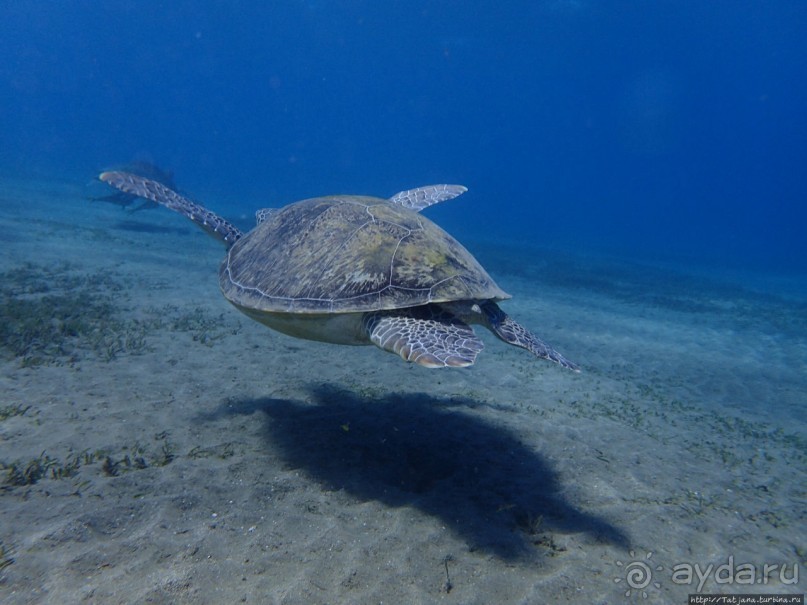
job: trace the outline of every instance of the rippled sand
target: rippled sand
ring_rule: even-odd
[[[296,340],[269,331],[232,309],[217,291],[218,244],[167,210],[133,213],[84,199],[99,190],[84,185],[5,181],[0,192],[0,231],[4,340],[0,370],[0,455],[4,476],[0,492],[0,599],[5,603],[620,603],[629,598],[676,605],[700,587],[682,580],[686,566],[785,564],[785,581],[805,562],[807,350],[807,300],[803,282],[777,282],[780,290],[728,276],[465,241],[513,299],[502,306],[585,369],[576,375],[482,334],[486,347],[476,366],[463,370],[426,370],[371,347],[339,347]],[[804,584],[781,584],[777,570],[766,584],[716,584],[713,575],[699,588],[704,592],[804,592]],[[647,582],[629,573],[650,570]]]

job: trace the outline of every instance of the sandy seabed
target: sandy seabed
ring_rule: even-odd
[[[507,604],[558,603],[685,603],[688,593],[804,593],[807,558],[807,414],[807,286],[797,280],[749,279],[504,245],[466,243],[504,288],[515,296],[502,307],[584,368],[578,375],[481,334],[487,345],[474,368],[428,371],[372,347],[338,347],[281,336],[237,313],[218,292],[217,269],[224,249],[182,219],[164,210],[133,213],[85,199],[99,190],[67,183],[0,180],[0,322],[0,601],[6,604],[50,603]]]

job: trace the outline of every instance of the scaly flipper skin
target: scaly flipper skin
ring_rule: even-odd
[[[403,359],[428,367],[463,367],[472,365],[484,345],[475,334],[471,327],[436,305],[423,306],[391,311],[371,312],[366,314],[363,323],[370,340],[380,348],[400,355]]]
[[[239,229],[218,215],[182,196],[159,182],[125,172],[117,171],[110,171],[100,174],[99,179],[121,191],[156,202],[188,218],[212,236],[222,241],[229,247],[243,235]]]
[[[568,360],[561,354],[514,320],[501,310],[495,302],[488,301],[480,305],[483,316],[487,319],[490,328],[499,338],[508,343],[528,350],[537,357],[553,361],[564,367],[577,372],[581,371],[579,366]]]
[[[280,211],[276,208],[263,208],[258,210],[255,214],[256,220],[256,225],[259,225],[264,222],[270,217]]]
[[[458,185],[441,184],[421,187],[400,192],[389,198],[390,203],[391,202],[418,212],[434,204],[444,201],[452,199],[467,191],[466,187]]]

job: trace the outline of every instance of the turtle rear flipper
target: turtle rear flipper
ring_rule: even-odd
[[[277,214],[280,210],[277,208],[263,208],[258,210],[255,214],[256,220],[256,225],[259,225],[269,219],[273,215]]]
[[[480,305],[483,316],[487,321],[486,325],[498,337],[509,344],[524,348],[540,358],[553,361],[564,367],[577,372],[581,371],[579,366],[567,359],[557,351],[514,320],[501,310],[495,302],[489,301]]]
[[[191,201],[159,182],[127,172],[117,171],[107,171],[98,176],[100,180],[123,192],[158,203],[186,217],[211,235],[225,243],[228,247],[242,236],[242,232],[231,223],[202,206]]]
[[[400,355],[403,359],[428,367],[463,367],[472,365],[484,346],[471,327],[454,316],[434,305],[404,309],[366,313],[364,320],[364,326],[371,341],[380,348]]]

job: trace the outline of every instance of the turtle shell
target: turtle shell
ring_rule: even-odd
[[[410,307],[428,303],[464,300],[501,300],[509,298],[468,251],[446,232],[421,214],[380,198],[343,195],[316,198],[297,202],[270,214],[267,219],[232,245],[220,269],[220,285],[225,298],[239,307],[261,312],[304,313],[347,313]]]

